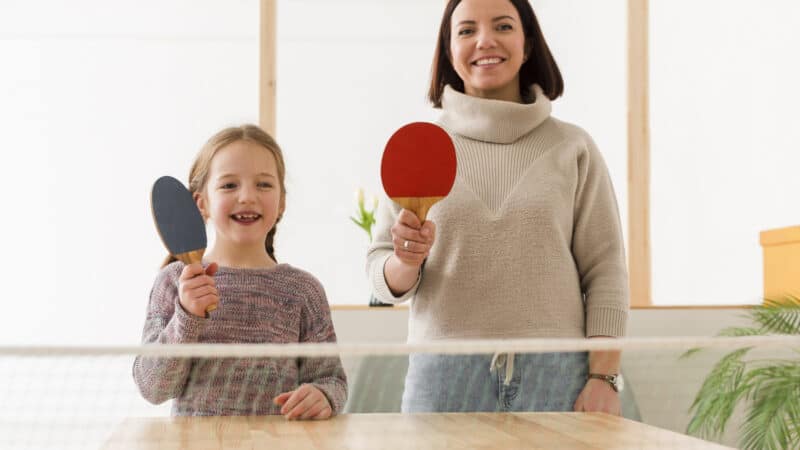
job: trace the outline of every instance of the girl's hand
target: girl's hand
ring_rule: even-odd
[[[392,240],[394,248],[394,255],[398,260],[404,264],[418,269],[429,255],[430,251],[435,239],[435,224],[430,221],[420,222],[416,215],[412,212],[402,208],[396,221],[390,230],[392,235]]]
[[[206,317],[206,310],[211,305],[216,305],[219,301],[219,295],[213,277],[219,266],[215,263],[211,263],[204,269],[200,263],[185,265],[179,280],[179,297],[181,306],[188,312],[199,317]]]
[[[280,394],[274,398],[274,404],[282,406],[280,412],[286,419],[317,420],[329,419],[332,415],[332,408],[326,396],[317,388],[310,384],[303,384],[295,390]]]
[[[600,379],[589,379],[584,388],[578,397],[574,405],[574,411],[579,412],[601,412],[617,416],[621,415],[621,405],[618,393],[605,381]]]

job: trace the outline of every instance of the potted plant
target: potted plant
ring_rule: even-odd
[[[350,217],[351,221],[366,232],[369,238],[369,242],[372,243],[372,227],[376,224],[375,214],[377,210],[378,202],[377,197],[372,196],[372,209],[366,209],[363,189],[359,188],[356,192],[357,211],[355,215]],[[393,305],[381,302],[370,292],[369,306],[391,306]]]
[[[742,348],[728,353],[718,361],[706,378],[689,410],[693,414],[686,433],[709,438],[719,437],[724,431],[737,405],[744,402],[746,412],[739,442],[743,449],[791,449],[800,448],[800,349],[793,349],[794,357],[775,359],[746,358],[752,348]],[[718,336],[750,336],[779,334],[800,335],[800,298],[789,297],[781,301],[766,300],[763,305],[754,306],[746,315],[753,322],[751,326],[725,328]],[[694,354],[699,349],[691,349],[684,357]]]

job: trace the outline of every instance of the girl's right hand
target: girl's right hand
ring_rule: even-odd
[[[210,263],[206,269],[199,263],[186,265],[184,268],[179,279],[179,298],[181,306],[188,312],[196,316],[205,318],[208,307],[212,305],[216,305],[219,301],[219,295],[213,277],[219,266],[215,263]]]
[[[429,255],[430,251],[435,239],[435,232],[436,228],[434,223],[430,221],[420,222],[415,213],[402,208],[394,224],[390,229],[394,248],[394,255],[399,261],[405,265],[418,269]]]

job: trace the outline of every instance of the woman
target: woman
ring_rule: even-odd
[[[528,0],[450,0],[444,11],[433,66],[429,100],[442,111],[439,123],[452,137],[458,158],[457,176],[452,192],[429,212],[429,220],[422,224],[413,213],[390,204],[379,215],[376,238],[368,254],[368,272],[377,299],[397,304],[413,297],[409,322],[409,341],[464,339],[615,337],[624,335],[628,311],[627,276],[621,227],[614,193],[606,165],[589,135],[579,128],[551,117],[551,102],[562,94],[564,84]],[[619,415],[620,404],[614,377],[619,371],[619,352],[580,352],[547,354],[445,355],[411,355],[402,406],[403,412],[450,411],[601,411]]]

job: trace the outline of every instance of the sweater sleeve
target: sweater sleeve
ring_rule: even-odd
[[[347,379],[340,358],[336,357],[300,358],[298,362],[299,371],[298,378],[298,383],[309,383],[320,389],[326,396],[335,415],[341,413],[347,400]],[[333,325],[330,310],[323,287],[315,278],[311,277],[307,287],[307,293],[301,315],[301,324],[300,343],[335,343],[337,339]]]
[[[385,196],[378,209],[378,215],[376,219],[376,233],[367,254],[367,264],[366,269],[369,282],[375,297],[382,302],[392,304],[398,304],[404,302],[414,296],[419,286],[422,275],[422,271],[413,287],[401,296],[395,296],[389,288],[384,275],[384,266],[389,257],[393,254],[394,249],[390,230],[400,212],[400,207]]]
[[[161,344],[196,343],[207,319],[197,317],[187,312],[180,306],[178,292],[178,279],[183,266],[181,263],[173,263],[160,271],[151,291],[142,340],[142,344]],[[191,368],[191,358],[162,358],[137,356],[133,365],[133,377],[143,397],[153,404],[159,404],[169,399],[178,397],[182,392]]]
[[[580,152],[578,158],[578,180],[575,203],[572,251],[579,274],[581,289],[585,297],[586,313],[586,337],[599,336],[621,337],[625,334],[629,307],[627,274],[624,245],[617,203],[614,191],[606,164],[591,138],[587,135],[586,149]]]

